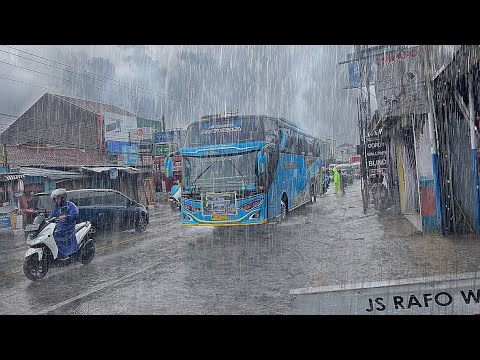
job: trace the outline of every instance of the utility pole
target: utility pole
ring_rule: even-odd
[[[366,173],[365,158],[364,144],[363,137],[363,122],[361,108],[359,98],[357,96],[357,105],[358,123],[359,129],[360,143],[359,141],[360,147],[359,152],[361,156],[360,168],[362,176],[360,179],[361,183],[361,189],[363,208],[365,215],[368,207],[368,201],[366,197],[367,195],[365,189],[367,185],[365,182],[365,178],[364,174]]]
[[[360,87],[359,111],[360,133],[361,161],[361,169],[363,181],[362,194],[362,198],[364,201],[364,213],[366,213],[369,201],[368,182],[368,176],[366,162],[366,146],[365,142],[367,129],[367,121],[370,116],[370,94],[369,87],[370,65],[370,61],[365,62],[362,53],[361,45],[355,45],[355,49],[354,56],[357,60],[359,65],[361,86]],[[368,98],[366,102],[366,106],[364,105],[362,96],[363,76],[366,72],[366,81]],[[366,115],[364,115],[364,110],[366,110]]]
[[[166,130],[165,125],[165,118],[163,114],[162,116],[162,124],[163,132],[167,131]]]

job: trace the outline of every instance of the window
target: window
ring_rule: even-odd
[[[294,133],[287,129],[283,129],[283,132],[286,133],[287,137],[286,145],[285,150],[286,153],[295,153],[296,143],[294,136]]]
[[[83,192],[73,196],[70,201],[74,203],[77,207],[82,206],[91,206],[92,204],[92,198],[91,198],[89,193],[87,192]]]
[[[109,205],[109,203],[107,197],[107,193],[104,191],[93,191],[89,193],[89,195],[91,199],[91,205],[95,206],[108,205]]]
[[[111,193],[107,193],[108,201],[110,205],[121,206],[127,206],[129,201],[128,202],[128,198],[121,194],[113,192],[109,192]]]
[[[267,142],[272,143],[278,145],[279,137],[278,129],[278,125],[275,120],[271,119],[265,119],[264,123],[265,139]]]

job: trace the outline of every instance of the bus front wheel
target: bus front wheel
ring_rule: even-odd
[[[287,218],[288,212],[288,197],[284,194],[281,201],[281,216],[280,216],[282,220]]]

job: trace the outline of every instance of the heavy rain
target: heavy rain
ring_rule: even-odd
[[[0,45],[0,315],[235,315],[346,314],[353,315],[480,314],[479,263],[480,206],[479,189],[480,48],[475,45]]]

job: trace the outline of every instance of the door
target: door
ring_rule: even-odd
[[[105,191],[89,191],[89,196],[91,204],[89,208],[90,222],[94,223],[100,229],[105,230],[110,228],[113,221],[113,215],[111,210],[109,209],[107,195]]]
[[[112,222],[117,230],[124,230],[133,228],[134,220],[130,215],[129,211],[128,206],[130,202],[129,198],[118,192],[108,192],[107,196],[111,213]]]

